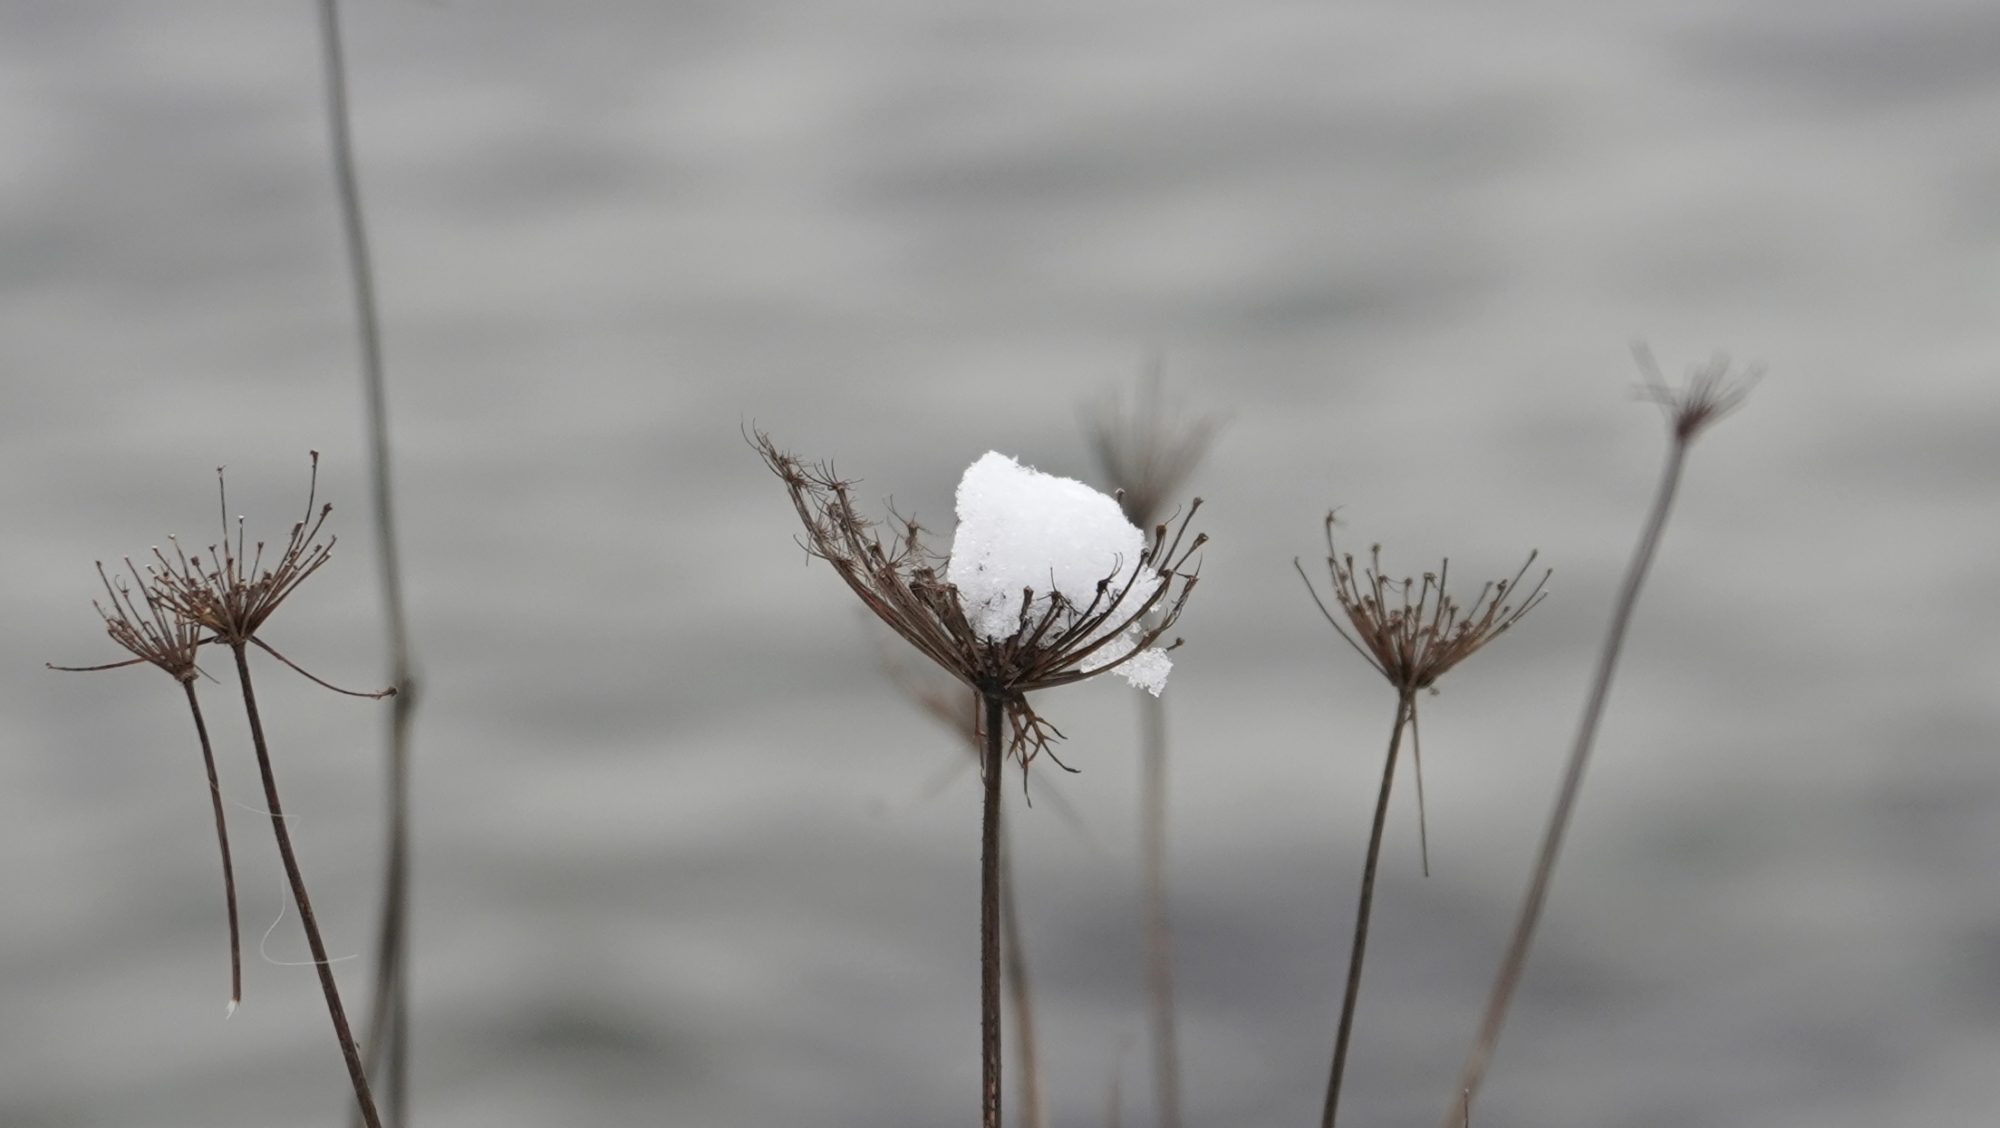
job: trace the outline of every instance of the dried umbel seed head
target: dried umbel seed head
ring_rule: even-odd
[[[224,537],[204,553],[189,553],[172,537],[173,556],[155,548],[153,565],[147,569],[149,596],[171,615],[211,634],[203,642],[218,642],[237,648],[253,644],[318,685],[347,695],[374,698],[394,696],[395,686],[379,691],[356,691],[333,685],[297,665],[256,635],[261,627],[286,599],[329,559],[336,538],[320,535],[333,506],[316,502],[318,451],[310,452],[312,470],[304,517],[292,526],[284,547],[266,559],[267,547],[263,540],[248,545],[240,516],[231,542],[222,470],[218,469],[218,486],[224,525]]]
[[[328,561],[335,538],[318,539],[332,507],[329,502],[315,510],[318,452],[311,452],[312,469],[304,518],[292,526],[286,545],[266,563],[267,544],[261,540],[247,547],[242,517],[237,518],[232,544],[222,469],[217,471],[224,530],[222,542],[190,555],[172,537],[173,556],[156,549],[151,585],[157,599],[185,618],[212,632],[217,640],[233,646],[251,641],[261,626],[297,587]]]
[[[1135,538],[1135,556],[1106,560],[1105,574],[1080,586],[1053,576],[1041,590],[1029,585],[1003,598],[994,590],[969,601],[959,581],[985,584],[1001,574],[998,563],[973,558],[972,549],[961,543],[950,561],[928,547],[917,522],[892,514],[888,539],[854,508],[851,483],[824,464],[809,464],[777,448],[765,434],[753,432],[750,441],[785,486],[806,531],[802,544],[810,554],[827,561],[871,611],[907,642],[970,688],[1006,703],[1014,751],[1026,761],[1061,735],[1028,706],[1026,694],[1116,671],[1156,692],[1165,679],[1165,647],[1155,647],[1176,622],[1196,582],[1193,557],[1206,541],[1205,535],[1188,536],[1197,501],[1173,530],[1159,524],[1149,538]],[[988,455],[968,471],[967,483],[1008,472],[994,458],[1032,475],[1000,455]],[[966,532],[966,484],[961,485],[961,541]]]
[[[202,626],[174,612],[154,596],[131,560],[126,557],[125,564],[135,582],[128,584],[123,576],[113,582],[101,561],[95,565],[107,595],[106,602],[93,602],[111,639],[136,657],[113,663],[84,667],[50,666],[54,669],[76,672],[119,668],[145,662],[155,666],[183,682],[193,681],[199,674],[195,653],[206,640]]]
[[[1532,589],[1523,592],[1521,584],[1537,557],[1532,551],[1515,577],[1486,583],[1470,604],[1462,604],[1446,591],[1449,561],[1418,579],[1390,580],[1380,569],[1380,545],[1372,546],[1367,566],[1358,569],[1353,555],[1341,553],[1334,542],[1335,517],[1329,512],[1325,526],[1334,601],[1342,613],[1338,618],[1322,599],[1301,565],[1295,563],[1327,620],[1346,641],[1404,695],[1432,687],[1441,676],[1514,625],[1545,597],[1550,571],[1545,570]]]
[[[1171,499],[1206,455],[1224,421],[1220,415],[1186,416],[1165,399],[1156,365],[1145,374],[1129,406],[1118,393],[1106,394],[1084,411],[1084,426],[1092,451],[1108,481],[1118,492],[1118,501],[1129,520],[1142,529],[1157,522]]]
[[[1678,390],[1669,386],[1649,348],[1641,342],[1633,345],[1634,358],[1642,373],[1642,396],[1659,404],[1666,413],[1676,442],[1684,446],[1709,427],[1740,406],[1763,376],[1763,369],[1757,365],[1733,374],[1728,357],[1718,354],[1705,363],[1692,367],[1684,384]]]

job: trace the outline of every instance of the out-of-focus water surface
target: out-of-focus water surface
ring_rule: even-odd
[[[1353,1124],[1431,1124],[1442,1111],[1518,896],[1609,603],[1663,449],[1658,414],[1633,401],[1628,341],[1644,335],[1674,370],[1719,348],[1771,370],[1749,406],[1702,442],[1634,633],[1543,934],[1475,1124],[1801,1128],[1983,1122],[2000,1053],[2000,608],[1993,596],[2000,441],[2000,12],[1988,5],[372,3],[347,12],[357,133],[381,280],[411,611],[428,692],[419,717],[415,1113],[420,1128],[580,1125],[914,1128],[971,1121],[976,1094],[976,791],[954,744],[884,682],[855,600],[793,545],[795,518],[739,433],[748,422],[945,529],[957,473],[988,447],[1091,478],[1076,406],[1157,359],[1186,403],[1231,419],[1196,484],[1213,537],[1173,680],[1173,880],[1191,1125],[1297,1126],[1317,1114],[1389,692],[1321,623],[1291,569],[1336,503],[1358,548],[1379,539],[1394,568],[1499,576],[1535,546],[1558,571],[1547,607],[1449,678],[1423,713],[1433,877],[1419,876],[1413,803],[1396,808],[1348,1093]],[[13,532],[0,786],[0,1125],[223,1128],[340,1122],[345,1081],[281,885],[226,661],[208,694],[234,824],[251,954],[245,1007],[226,1023],[221,896],[196,750],[177,692],[155,671],[55,675],[42,663],[108,661],[90,563],[214,529],[213,467],[229,466],[232,508],[277,537],[303,502],[307,449],[319,449],[341,547],[264,633],[316,673],[353,685],[383,676],[360,401],[308,4],[12,4],[0,14],[0,502]],[[1051,799],[1012,812],[1054,1125],[1099,1125],[1115,1082],[1129,1123],[1152,1123],[1141,1020],[1133,692],[1101,683],[1047,696],[1077,775],[1043,774]],[[257,671],[299,845],[336,953],[364,954],[373,931],[383,706],[330,695],[266,662]],[[367,967],[339,967],[358,1011]]]

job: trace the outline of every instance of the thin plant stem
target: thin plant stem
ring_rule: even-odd
[[[1676,434],[1663,469],[1652,508],[1623,580],[1561,784],[1540,846],[1531,879],[1472,1048],[1454,1090],[1454,1101],[1442,1122],[1443,1128],[1457,1128],[1467,1120],[1472,1099],[1483,1080],[1513,996],[1518,985],[1551,882],[1639,593],[1654,560],[1680,481],[1691,434]]]
[[[999,889],[1004,968],[1003,976],[1013,1011],[1014,1038],[1020,1081],[1020,1096],[1027,1128],[1041,1128],[1044,1122],[1031,987],[1020,926],[1011,852],[1011,841],[1003,826],[1000,858]]]
[[[1376,877],[1401,737],[1415,705],[1414,689],[1399,693],[1394,724],[1388,746],[1363,869],[1350,960],[1322,1120],[1322,1128],[1334,1128],[1343,1077],[1358,1000]]]
[[[273,831],[336,1034],[349,1073],[361,1119],[368,1128],[383,1128],[343,1006],[335,978],[291,841],[250,676],[245,642],[231,644],[235,659],[251,734],[259,765]]]
[[[1140,824],[1145,946],[1145,978],[1150,1010],[1157,1123],[1163,1128],[1180,1128],[1182,1122],[1180,1063],[1178,1045],[1172,951],[1166,880],[1167,734],[1163,701],[1147,694],[1140,699],[1141,754],[1141,791]]]
[[[383,356],[371,257],[354,156],[337,0],[321,0],[318,6],[325,79],[329,142],[355,302],[357,334],[367,410],[372,495],[392,685],[399,689],[387,720],[386,832],[383,885],[367,1046],[371,1064],[380,1069],[387,1060],[389,1121],[396,1126],[407,1123],[408,1055],[407,1026],[410,852],[409,751],[411,723],[417,702],[404,604],[394,512]]]
[[[1006,747],[1003,732],[1006,699],[998,694],[988,693],[984,695],[984,755],[982,759],[983,797],[981,863],[981,920],[982,1128],[1000,1128],[1002,1103],[1002,1047],[999,866],[999,840],[1001,785]]]
[[[1003,980],[1012,1010],[1015,1050],[1019,1067],[1018,1097],[1025,1108],[1026,1128],[1041,1128],[1045,1120],[1041,1091],[1031,986],[1019,918],[1011,837],[1003,824],[1000,843],[999,874],[1002,940]],[[984,696],[975,690],[970,697],[973,725],[966,728],[963,689],[954,683],[949,691],[930,686],[906,667],[885,655],[883,669],[916,703],[963,740],[976,773],[982,771],[986,745],[980,723]],[[1059,793],[1050,792],[1057,814],[1077,826],[1074,809],[1067,806]],[[926,796],[935,794],[949,779],[944,779],[924,789]]]
[[[210,739],[193,681],[185,678],[182,682],[200,743],[209,787],[222,863],[229,931],[231,978],[231,986],[228,1010],[232,1015],[241,1001],[241,950],[237,900],[232,858],[228,837],[224,804]]]
[[[1418,711],[1413,698],[1409,713],[1409,726],[1411,734],[1413,769],[1412,773],[1416,791],[1421,870],[1423,876],[1428,878],[1430,874],[1428,847],[1427,816]]]

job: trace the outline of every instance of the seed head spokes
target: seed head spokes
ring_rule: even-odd
[[[224,521],[224,536],[205,551],[188,552],[176,538],[170,537],[171,552],[155,547],[146,583],[152,598],[173,614],[211,633],[209,640],[236,647],[252,643],[303,676],[325,688],[351,696],[379,698],[395,695],[395,686],[379,691],[357,691],[334,685],[305,670],[259,637],[257,632],[293,592],[328,561],[337,538],[322,533],[333,506],[316,501],[318,452],[312,451],[308,496],[303,517],[292,525],[284,545],[267,564],[265,541],[248,542],[242,517],[237,517],[233,539],[230,534],[224,472],[218,467],[218,496]]]
[[[150,586],[158,599],[179,614],[212,632],[218,641],[234,645],[252,641],[259,628],[302,583],[328,561],[336,537],[320,538],[332,505],[315,506],[318,453],[312,451],[309,493],[304,517],[292,527],[283,549],[267,567],[263,540],[247,546],[243,518],[237,517],[234,538],[229,535],[224,471],[218,467],[218,493],[224,519],[224,537],[204,553],[187,551],[171,537],[172,553],[155,548]]]
[[[1341,636],[1402,694],[1429,688],[1444,674],[1517,623],[1544,598],[1551,571],[1545,570],[1531,589],[1523,593],[1522,584],[1538,555],[1532,551],[1514,577],[1485,583],[1470,604],[1461,604],[1447,589],[1449,560],[1418,578],[1390,579],[1381,566],[1379,545],[1372,546],[1366,565],[1358,565],[1353,554],[1340,552],[1334,538],[1334,516],[1330,513],[1326,521],[1327,559],[1338,617],[1320,596],[1300,564],[1294,562],[1325,617]]]
[[[1028,692],[1077,682],[1120,667],[1155,644],[1175,623],[1197,578],[1194,560],[1207,535],[1189,535],[1189,524],[1200,503],[1197,499],[1174,528],[1160,524],[1133,569],[1120,562],[1095,588],[1089,601],[1078,604],[1051,585],[1046,595],[1027,588],[1011,635],[983,636],[967,614],[957,587],[944,578],[946,557],[927,546],[918,522],[893,514],[890,536],[855,510],[851,482],[836,475],[828,464],[810,464],[777,448],[768,436],[755,430],[746,437],[785,486],[804,529],[804,550],[830,564],[868,609],[915,648],[971,689],[1006,700],[1013,751],[1027,759],[1061,736],[1027,704]]]
[[[134,581],[129,584],[124,576],[112,581],[101,560],[95,565],[106,594],[105,602],[92,601],[111,639],[136,657],[117,662],[87,667],[49,666],[53,669],[74,672],[114,669],[143,662],[152,664],[181,681],[192,681],[201,674],[196,661],[197,650],[207,640],[201,625],[173,611],[153,595],[144,577],[128,556],[124,562]]]

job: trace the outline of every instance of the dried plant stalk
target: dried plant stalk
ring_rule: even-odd
[[[1045,1121],[1031,983],[1021,927],[1011,854],[1011,835],[1003,818],[1000,830],[997,883],[1000,912],[1002,979],[1013,1013],[1014,1052],[1019,1068],[1019,1095],[1027,1128],[1041,1128]],[[885,657],[884,670],[924,711],[966,743],[976,771],[982,771],[987,745],[980,719],[984,701],[977,693],[970,696],[972,725],[967,727],[966,699],[959,694],[936,689],[921,683],[914,672]],[[1050,793],[1061,811],[1061,796]]]
[[[386,1077],[385,1105],[390,1126],[407,1124],[409,1078],[408,929],[410,867],[410,740],[418,696],[403,596],[397,527],[394,515],[385,374],[371,256],[350,127],[346,71],[337,0],[320,0],[318,11],[325,86],[329,146],[354,298],[357,340],[367,412],[373,504],[391,684],[401,689],[392,702],[386,728],[386,761],[384,873],[368,1031],[364,1045],[371,1076]]]
[[[304,517],[292,527],[285,545],[266,567],[264,542],[248,547],[240,518],[233,545],[229,536],[226,494],[218,469],[218,483],[224,522],[224,538],[205,552],[187,553],[176,543],[173,557],[157,550],[150,589],[153,596],[169,613],[212,633],[212,640],[227,645],[233,654],[275,838],[363,1122],[369,1128],[383,1125],[352,1032],[290,837],[248,665],[247,650],[252,643],[317,684],[344,694],[369,697],[393,696],[395,689],[364,693],[339,688],[305,671],[257,636],[257,631],[296,589],[330,559],[335,538],[319,539],[332,505],[315,509],[318,454],[312,451],[313,472]]]
[[[1328,623],[1397,691],[1396,710],[1365,855],[1349,962],[1322,1116],[1322,1128],[1334,1128],[1357,1007],[1381,847],[1402,733],[1407,725],[1416,748],[1418,694],[1434,688],[1437,679],[1512,627],[1545,597],[1548,572],[1523,596],[1521,586],[1537,556],[1532,552],[1513,578],[1486,583],[1470,605],[1461,605],[1446,591],[1449,561],[1420,579],[1390,580],[1380,567],[1380,545],[1372,547],[1367,567],[1358,569],[1353,555],[1340,552],[1334,540],[1335,515],[1330,512],[1325,521],[1328,566],[1338,618],[1324,601],[1298,561],[1294,564]]]
[[[853,506],[852,484],[823,464],[809,464],[779,449],[765,434],[755,432],[747,438],[785,486],[805,530],[804,548],[829,563],[872,612],[910,644],[980,696],[983,720],[981,878],[982,1121],[986,1128],[998,1128],[1001,1120],[1001,1037],[998,876],[999,774],[1010,752],[1024,767],[1061,734],[1029,705],[1029,692],[1074,683],[1115,669],[1149,648],[1173,626],[1197,580],[1192,561],[1207,537],[1186,535],[1198,498],[1174,532],[1160,524],[1133,568],[1098,581],[1092,598],[1081,605],[1052,590],[1039,604],[1032,589],[1024,592],[1016,630],[1001,638],[982,634],[971,624],[956,587],[942,578],[943,558],[926,547],[915,521],[895,517],[895,533],[887,542]]]
[[[122,577],[114,583],[101,562],[95,565],[107,595],[107,603],[94,603],[111,639],[135,656],[128,660],[95,666],[75,667],[50,665],[51,669],[73,672],[108,670],[147,662],[173,677],[184,690],[202,754],[221,859],[225,893],[230,962],[230,989],[226,1013],[233,1014],[242,998],[241,942],[237,899],[225,811],[213,749],[194,683],[201,674],[196,660],[199,647],[208,641],[200,625],[174,614],[152,595],[137,568],[128,557],[125,564],[135,583],[127,584]]]
[[[1634,355],[1643,376],[1642,394],[1663,408],[1670,433],[1669,448],[1649,514],[1620,587],[1573,744],[1535,862],[1531,879],[1473,1044],[1453,1092],[1453,1104],[1442,1121],[1443,1128],[1456,1128],[1469,1120],[1471,1102],[1483,1080],[1520,978],[1545,903],[1639,593],[1653,562],[1680,483],[1689,446],[1701,433],[1739,406],[1761,376],[1761,369],[1733,376],[1727,359],[1719,356],[1694,370],[1680,390],[1669,389],[1650,352],[1642,345],[1634,345]]]

